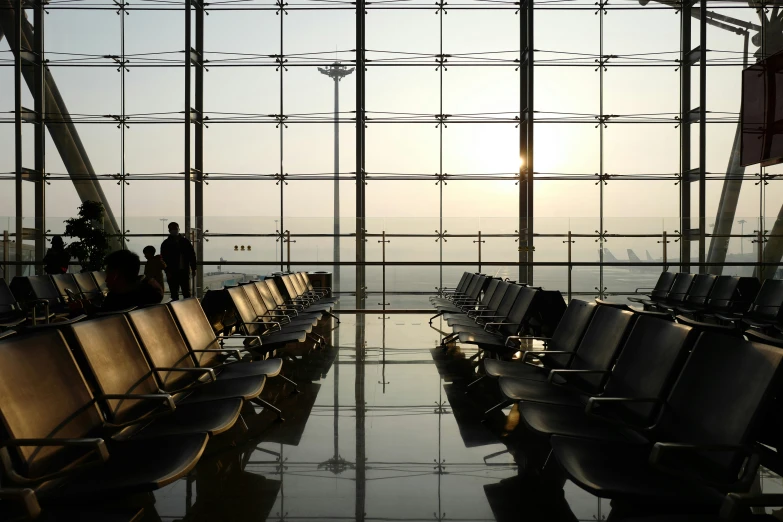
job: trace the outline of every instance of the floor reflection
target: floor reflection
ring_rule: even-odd
[[[285,422],[276,422],[275,416],[259,407],[248,407],[243,414],[246,425],[210,443],[210,453],[189,477],[157,492],[154,505],[147,508],[146,521],[235,521],[382,520],[421,521],[442,520],[483,521],[532,520],[563,521],[604,519],[610,506],[563,482],[525,479],[520,472],[530,464],[529,442],[520,439],[513,412],[498,411],[484,424],[480,412],[497,402],[497,392],[490,382],[475,393],[464,394],[464,384],[475,375],[473,352],[439,350],[439,334],[422,315],[342,315],[342,323],[334,330],[326,324],[320,332],[330,337],[332,348],[287,353],[283,373],[298,383],[299,393],[281,379],[270,379],[263,397],[283,410]]]

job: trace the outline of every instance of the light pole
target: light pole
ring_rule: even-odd
[[[339,291],[340,285],[340,232],[339,211],[340,207],[339,200],[339,83],[342,78],[352,73],[355,68],[348,68],[340,64],[340,62],[336,62],[324,68],[318,67],[319,72],[333,79],[335,88],[334,91],[334,210],[333,214],[334,218],[334,252],[333,257],[334,261],[333,280],[332,285],[335,291]]]
[[[743,219],[739,220],[738,219],[738,224],[742,225],[741,226],[741,236],[743,236],[743,237],[740,238],[741,254],[744,254],[744,244],[743,246],[744,239],[744,225],[747,221]]]

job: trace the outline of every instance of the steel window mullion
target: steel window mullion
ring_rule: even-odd
[[[37,273],[42,274],[42,262],[46,249],[46,236],[45,166],[46,106],[45,102],[46,84],[46,75],[44,49],[44,15],[43,0],[37,0],[34,13],[34,46],[33,51],[36,58],[35,70],[34,109],[36,115],[34,148],[35,152],[35,163],[34,168],[36,172],[35,181],[35,249],[36,269]]]

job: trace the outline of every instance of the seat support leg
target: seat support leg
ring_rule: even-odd
[[[459,334],[456,333],[452,333],[447,335],[441,340],[441,345],[444,346],[448,344],[454,340],[454,339],[458,338]]]
[[[440,311],[442,312],[439,312],[435,315],[429,319],[429,324],[432,325],[433,320],[438,317],[442,315],[443,315],[444,312]]]
[[[507,399],[497,404],[484,412],[484,416],[486,417],[493,412],[497,410],[501,410],[506,407],[512,405],[514,401],[510,400],[511,399]]]
[[[326,311],[323,312],[323,313],[333,318],[338,324],[341,322],[339,318],[334,314],[330,312]]]
[[[261,406],[265,408],[265,409],[269,409],[275,412],[277,417],[277,421],[281,422],[284,421],[281,410],[270,403],[264,400],[259,397],[256,398],[251,401]]]
[[[322,340],[317,337],[316,334],[309,333],[305,336],[309,339],[315,343],[316,347],[317,348],[322,346]]]
[[[466,388],[465,394],[469,393],[472,387],[473,387],[482,381],[487,377],[486,375],[482,375],[468,384]]]
[[[300,393],[300,391],[298,387],[298,384],[294,381],[281,374],[277,375],[283,380],[293,385],[294,387],[294,392],[292,393],[296,394]]]

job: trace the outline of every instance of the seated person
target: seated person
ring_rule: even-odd
[[[106,256],[106,281],[109,291],[102,305],[98,311],[102,312],[123,310],[131,308],[161,303],[164,293],[163,288],[153,279],[143,278],[139,276],[141,265],[138,255],[128,250],[118,250]]]

